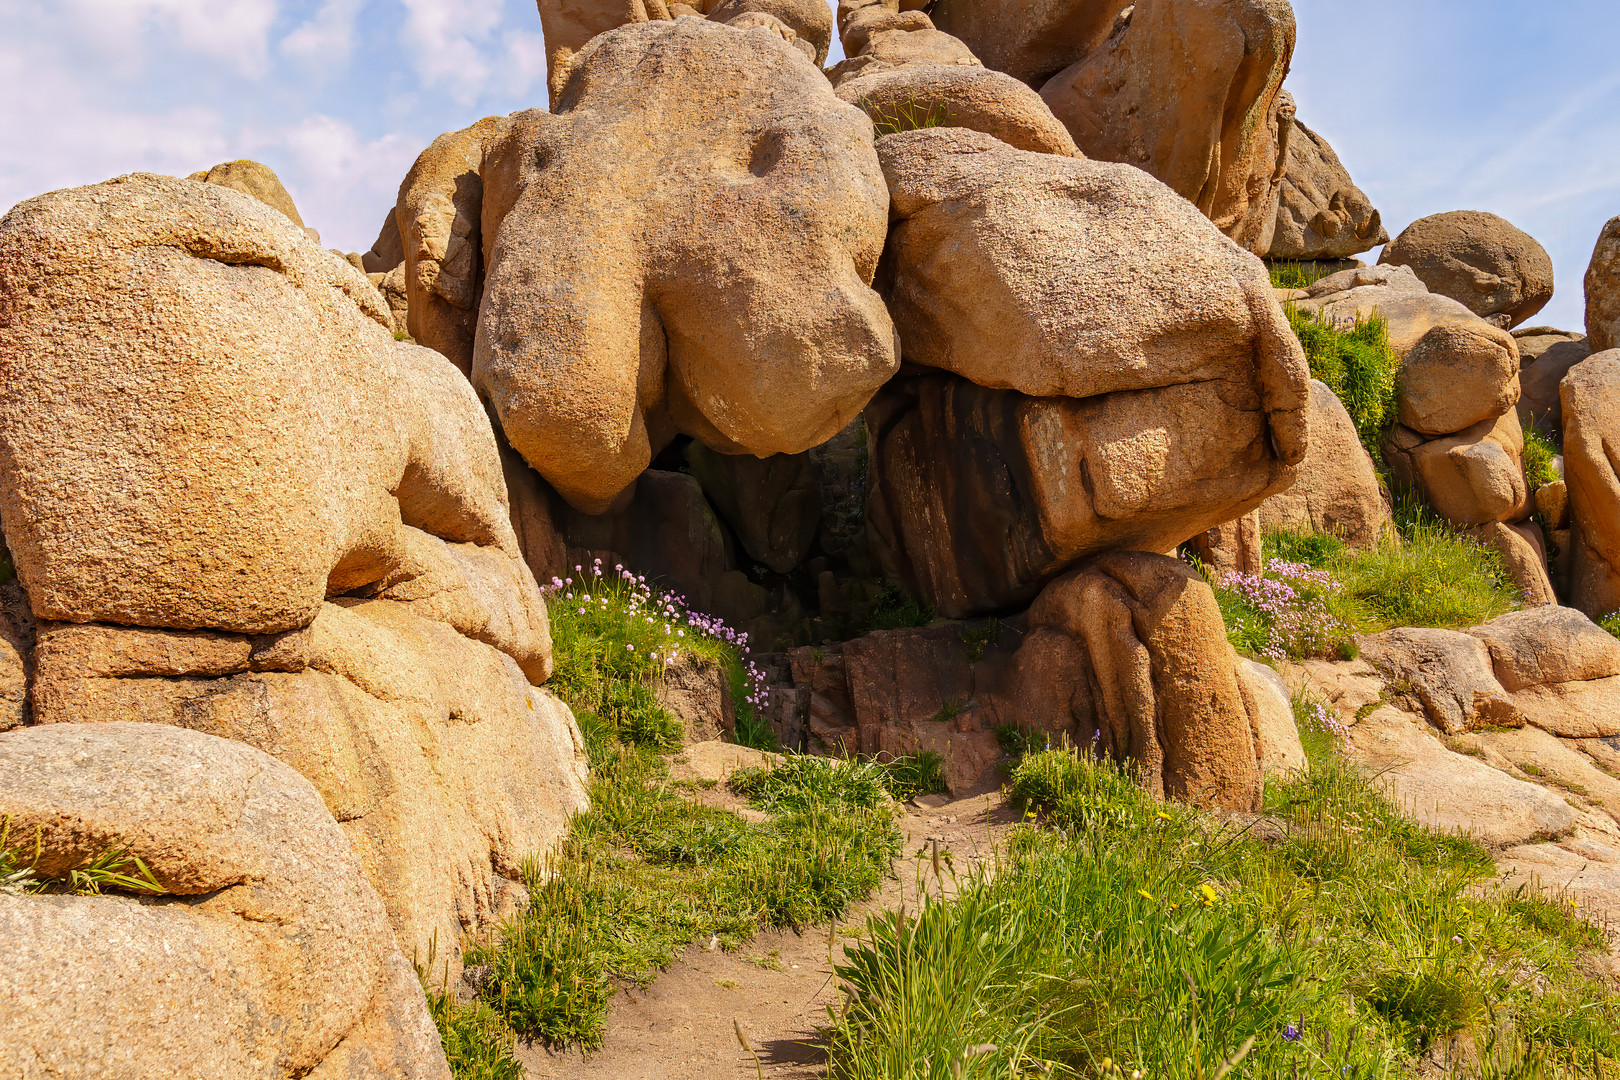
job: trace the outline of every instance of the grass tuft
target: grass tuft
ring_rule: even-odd
[[[1599,979],[1586,973],[1596,938],[1566,932],[1520,894],[1482,889],[1495,867],[1476,843],[1428,832],[1399,813],[1372,784],[1319,746],[1310,775],[1269,784],[1267,828],[1154,802],[1120,766],[1062,751],[1032,752],[1014,772],[1011,789],[1022,811],[1047,827],[1020,827],[1000,863],[958,876],[956,898],[874,918],[838,968],[847,1004],[832,1014],[830,1076],[850,1080],[907,1077],[1101,1076],[1209,1080],[1214,1077],[1379,1077],[1420,1073],[1425,1049],[1453,1032],[1471,1037],[1506,1075],[1533,1059],[1551,1077],[1608,1075],[1620,1056],[1620,1006]]]
[[[1380,439],[1385,430],[1396,418],[1396,377],[1400,365],[1389,343],[1387,322],[1379,315],[1357,322],[1349,329],[1342,329],[1316,315],[1302,312],[1289,305],[1286,310],[1289,321],[1304,350],[1312,377],[1325,383],[1346,407],[1362,443],[1375,463],[1382,462]]]

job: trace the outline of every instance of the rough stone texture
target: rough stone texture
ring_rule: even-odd
[[[792,30],[798,38],[811,46],[813,63],[818,67],[825,64],[835,29],[833,11],[824,0],[721,0],[707,12],[708,19],[722,23],[730,23],[746,13],[755,12],[768,14],[778,19]]]
[[[393,207],[386,212],[378,237],[370,250],[362,255],[362,268],[368,275],[377,273],[386,274],[403,264],[405,260],[403,241]]]
[[[1520,397],[1516,408],[1525,427],[1537,427],[1556,436],[1563,426],[1559,384],[1568,371],[1591,354],[1587,339],[1582,335],[1546,327],[1515,330],[1513,335],[1520,354]]]
[[[911,64],[894,69],[859,71],[835,85],[839,97],[865,110],[881,135],[913,126],[959,127],[984,132],[1017,149],[1073,157],[1080,156],[1071,136],[1036,93],[1004,73],[967,65]]]
[[[273,170],[263,164],[249,160],[236,160],[216,165],[209,169],[192,174],[189,179],[228,188],[247,195],[279,212],[301,229],[306,227],[291,197]]]
[[[1584,739],[1605,739],[1620,735],[1620,675],[1604,678],[1528,687],[1511,695],[1515,706],[1530,724],[1561,737]]]
[[[1310,444],[1293,486],[1266,499],[1258,509],[1264,530],[1286,529],[1332,533],[1356,549],[1373,549],[1394,527],[1389,506],[1371,461],[1342,402],[1322,381],[1310,381]]]
[[[1564,475],[1569,492],[1575,528],[1570,604],[1596,619],[1620,607],[1620,479],[1613,464],[1620,453],[1620,350],[1598,352],[1573,367],[1560,383],[1564,428]]]
[[[1280,93],[1295,42],[1295,19],[1287,0],[1138,0],[1097,48],[1041,85],[1042,96],[1088,157],[1141,167],[1188,199],[1241,247],[1261,255],[1270,250],[1292,127],[1292,103]]]
[[[865,114],[838,99],[816,68],[778,36],[689,19],[628,25],[598,36],[578,56],[556,115],[532,110],[440,138],[411,171],[398,208],[410,273],[412,333],[466,366],[508,441],[572,504],[587,513],[603,513],[679,430],[724,453],[797,453],[824,442],[846,425],[896,369],[892,324],[879,296],[868,287],[884,242],[888,202]],[[456,335],[476,319],[475,348]],[[429,334],[441,317],[457,333]]]
[[[1568,832],[1578,821],[1577,813],[1560,795],[1507,775],[1474,758],[1450,751],[1420,718],[1393,708],[1378,708],[1354,725],[1347,753],[1366,770],[1377,775],[1397,805],[1424,824],[1441,833],[1463,832],[1494,848],[1548,839]]]
[[[1102,751],[1138,762],[1143,782],[1155,795],[1251,813],[1261,806],[1262,780],[1251,694],[1246,695],[1212,590],[1197,573],[1177,559],[1138,552],[1112,552],[1050,584],[1029,611],[1030,636],[1022,648],[1048,652],[1046,662],[1018,667],[1026,700],[1055,693],[1068,698],[1082,741],[1097,731]]]
[[[1488,763],[1505,772],[1515,773],[1552,788],[1563,787],[1573,800],[1594,805],[1613,819],[1620,815],[1620,780],[1603,771],[1574,745],[1536,727],[1526,727],[1518,730],[1483,732],[1478,737]]]
[[[1550,257],[1538,242],[1497,215],[1478,211],[1453,211],[1418,219],[1384,248],[1378,263],[1409,266],[1433,293],[1448,296],[1484,319],[1499,319],[1498,325],[1517,327],[1547,304],[1553,293],[1553,267]]]
[[[1551,530],[1568,530],[1570,515],[1567,483],[1561,479],[1544,484],[1537,488],[1533,496],[1536,512]]]
[[[1606,223],[1595,246],[1593,254],[1584,278],[1584,291],[1586,303],[1585,324],[1590,350],[1595,353],[1620,347],[1620,215]]]
[[[734,715],[728,676],[718,664],[687,653],[676,664],[665,667],[662,680],[654,689],[658,702],[682,723],[684,740],[689,743],[699,743],[728,737],[733,733]]]
[[[1377,209],[1353,181],[1328,141],[1295,118],[1286,140],[1287,158],[1281,185],[1277,218],[1267,254],[1273,258],[1296,260],[1346,259],[1390,240]]]
[[[779,455],[762,458],[719,454],[695,442],[686,453],[691,470],[717,513],[731,526],[748,555],[781,574],[798,567],[814,543],[820,523],[822,493],[811,454]]]
[[[1106,41],[1121,10],[1129,6],[1129,0],[936,0],[929,8],[929,15],[940,29],[961,39],[990,68],[1005,72],[1037,89],[1057,73],[1085,57]]]
[[[1308,771],[1309,763],[1301,742],[1294,716],[1290,692],[1284,679],[1271,667],[1246,659],[1239,659],[1237,669],[1254,724],[1257,751],[1262,774],[1286,777]]]
[[[1448,324],[1431,328],[1406,354],[1397,375],[1398,422],[1427,436],[1456,433],[1478,422],[1493,419],[1512,409],[1520,395],[1518,349],[1504,349],[1499,337],[1482,333],[1474,325]]]
[[[1504,567],[1526,607],[1558,604],[1558,599],[1549,574],[1544,536],[1539,525],[1530,519],[1512,524],[1494,521],[1476,527],[1470,532],[1479,542],[1497,550],[1502,557]]]
[[[672,17],[664,0],[536,0],[541,20],[546,50],[547,81],[550,107],[555,110],[575,65],[575,56],[597,35],[627,24]]]
[[[1455,300],[1429,292],[1408,266],[1383,266],[1354,268],[1335,273],[1314,283],[1295,304],[1303,311],[1318,314],[1340,325],[1351,325],[1359,318],[1367,318],[1378,312],[1388,323],[1390,345],[1398,358],[1403,360],[1426,335],[1439,326],[1464,326],[1475,336],[1511,354],[1516,370],[1518,354],[1513,338],[1504,330],[1484,321]],[[1488,347],[1482,342],[1458,338],[1474,351]]]
[[[1254,510],[1243,516],[1198,534],[1190,539],[1187,544],[1207,568],[1223,574],[1233,572],[1260,574],[1264,567],[1262,529],[1259,511]]]
[[[189,728],[256,746],[310,778],[347,834],[369,879],[383,898],[402,947],[424,961],[436,938],[439,958],[454,961],[462,935],[490,917],[507,882],[521,881],[521,862],[559,840],[569,815],[587,806],[583,743],[566,707],[530,682],[510,657],[416,612],[419,605],[392,600],[342,600],[324,605],[307,630],[269,637],[57,623],[42,625],[36,652],[33,704],[36,722],[85,724],[131,718]]]
[[[1522,466],[1523,434],[1515,411],[1510,410],[1495,420],[1485,420],[1453,435],[1429,440],[1396,424],[1383,438],[1384,457],[1397,481],[1420,488],[1433,509],[1458,527],[1472,527],[1494,521],[1519,521],[1530,514],[1529,493]]]
[[[919,376],[890,383],[868,411],[874,458],[871,517],[880,555],[900,581],[948,616],[1004,609],[1031,599],[1044,581],[1084,556],[1111,546],[1165,551],[1200,531],[1246,513],[1291,480],[1305,448],[1307,371],[1260,263],[1236,250],[1182,201],[1131,168],[1014,150],[979,132],[928,128],[884,137],[878,142],[897,217],[879,285],[887,294],[908,361],[965,377]]]
[[[0,1068],[8,1076],[127,1078],[154,1076],[282,1077],[296,1075],[373,1080],[448,1080],[450,1073],[422,992],[395,942],[384,909],[349,843],[307,780],[258,749],[205,735],[145,723],[29,728],[0,735],[0,815],[8,817],[12,836],[38,840],[42,875],[60,875],[114,848],[126,847],[146,864],[163,887],[164,900],[152,901],[112,892],[98,896],[0,894],[0,1010],[7,1016]]]
[[[378,294],[358,271],[317,247],[282,216],[233,191],[149,174],[25,201],[0,221],[0,303],[10,314],[0,333],[0,517],[22,586],[39,618],[272,634],[309,624],[327,595],[367,588],[412,593],[460,630],[509,652],[537,682],[551,671],[545,604],[518,556],[493,436],[472,389],[437,354],[393,340]]]
[[[900,20],[885,20],[879,23],[868,22],[845,34],[846,41],[854,42],[869,34],[859,52],[836,65],[826,73],[836,88],[856,76],[908,69],[951,67],[982,68],[982,64],[961,41],[928,25],[911,25],[912,19],[903,16]],[[920,13],[909,13],[913,18]]]
[[[883,391],[867,411],[872,457],[867,518],[874,552],[889,577],[948,617],[1015,610],[1032,600],[1042,585],[1082,558],[1112,548],[1165,551],[1209,528],[1249,512],[1290,480],[1294,469],[1273,456],[1277,429],[1268,425],[1257,394],[1232,383],[1194,383],[1145,392],[1109,394],[1083,400],[1026,397],[1013,391],[984,389],[953,375],[902,377]]]
[[[1525,722],[1493,672],[1491,655],[1482,641],[1466,633],[1430,628],[1398,628],[1360,639],[1362,657],[1401,687],[1407,686],[1420,703],[1430,722],[1450,735],[1485,726],[1520,726]]]

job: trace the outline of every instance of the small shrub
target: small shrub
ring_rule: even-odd
[[[943,756],[936,751],[920,750],[916,754],[897,757],[887,762],[879,763],[884,772],[886,785],[893,798],[902,802],[920,796],[946,792],[946,781]]]
[[[1287,312],[1289,321],[1304,350],[1312,376],[1330,387],[1346,408],[1362,442],[1375,463],[1382,463],[1380,440],[1385,429],[1394,421],[1396,410],[1396,376],[1400,365],[1389,343],[1387,323],[1379,316],[1357,321],[1348,331],[1315,315],[1302,312],[1289,305]]]
[[[887,805],[890,799],[886,769],[874,762],[848,761],[812,755],[788,755],[776,767],[738,770],[729,781],[732,790],[748,799],[756,808],[770,812],[802,811],[817,806],[844,806],[866,809],[876,809]]]
[[[1620,609],[1600,616],[1598,620],[1600,627],[1616,638],[1620,638]]]
[[[981,660],[987,647],[993,644],[999,639],[1002,628],[999,619],[991,618],[982,626],[961,628],[960,634],[965,650],[965,655],[969,661],[975,663]]]
[[[995,726],[994,734],[1003,753],[1015,756],[1022,756],[1035,747],[1035,735],[1026,731],[1016,724],[1006,723]]]

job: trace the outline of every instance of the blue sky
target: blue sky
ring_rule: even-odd
[[[306,219],[332,247],[367,250],[410,162],[435,135],[487,115],[545,103],[540,25],[532,0],[0,0],[0,209],[39,192],[142,169],[183,174],[236,156],[261,159],[281,173]],[[1395,232],[1420,215],[1451,209],[1485,209],[1501,214],[1538,238],[1555,258],[1558,292],[1536,320],[1578,329],[1582,323],[1581,276],[1602,223],[1620,212],[1620,4],[1612,0],[1295,0],[1300,39],[1289,81],[1302,119],[1330,140]]]

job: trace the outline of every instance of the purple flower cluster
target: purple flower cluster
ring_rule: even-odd
[[[734,630],[717,617],[689,609],[684,598],[657,591],[641,576],[617,563],[611,573],[604,570],[600,557],[588,568],[576,564],[573,577],[554,577],[542,590],[554,604],[571,609],[574,616],[585,617],[587,612],[612,616],[617,606],[623,606],[618,617],[644,620],[655,637],[662,637],[662,644],[647,651],[646,659],[655,671],[674,666],[679,660],[689,632],[734,647],[742,660],[746,690],[745,701],[757,710],[765,709],[769,694],[765,673],[759,670],[749,654],[748,633]],[[635,644],[625,644],[626,652],[635,652]]]
[[[1328,732],[1336,741],[1344,741],[1349,738],[1350,728],[1331,707],[1319,700],[1307,701],[1305,720],[1308,725],[1314,726],[1319,730]]]
[[[1329,655],[1346,634],[1346,626],[1329,612],[1324,596],[1338,590],[1338,584],[1330,574],[1303,564],[1273,559],[1261,574],[1234,572],[1223,575],[1220,586],[1233,593],[1257,613],[1261,622],[1258,651],[1270,659]]]

